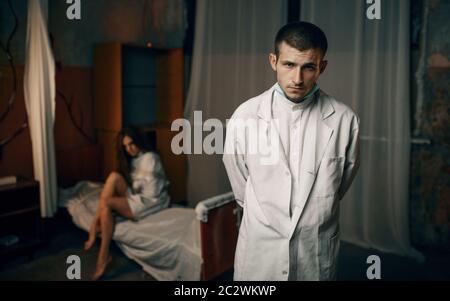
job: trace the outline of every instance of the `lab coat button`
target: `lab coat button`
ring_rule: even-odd
[[[287,274],[287,271],[282,271],[282,274],[285,275]]]
[[[289,176],[291,174],[287,171],[285,172],[286,176]]]

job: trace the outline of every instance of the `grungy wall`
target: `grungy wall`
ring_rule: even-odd
[[[118,42],[145,45],[150,41],[155,47],[176,48],[182,48],[187,27],[187,9],[185,0],[172,0],[168,1],[160,0],[80,0],[81,14],[81,20],[68,20],[67,11],[70,5],[63,0],[48,0],[48,27],[54,41],[54,51],[55,59],[64,65],[84,67],[93,66],[93,48],[95,43],[108,42]],[[27,11],[27,0],[10,0],[18,20],[18,29],[11,42],[11,50],[14,56],[16,64],[24,65]],[[5,44],[7,39],[14,27],[14,17],[7,0],[0,0],[0,41]],[[0,65],[7,64],[6,56],[0,51]]]
[[[431,143],[412,143],[411,164],[410,193],[411,231],[413,245],[450,250],[450,88],[450,1],[442,0],[424,0],[422,1],[412,1],[413,9],[412,21],[413,27],[413,52],[411,72],[413,72],[412,85],[413,137],[418,138]],[[417,46],[414,45],[414,32],[417,32]]]
[[[65,65],[92,66],[93,62],[93,47],[95,43],[108,42],[118,42],[145,45],[150,41],[155,47],[174,48],[182,48],[187,25],[185,0],[172,0],[168,1],[160,0],[81,0],[81,20],[69,20],[66,15],[68,6],[65,1],[49,0],[49,16],[50,30],[55,40],[55,57]]]

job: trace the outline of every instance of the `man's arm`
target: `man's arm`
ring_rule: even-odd
[[[351,185],[354,179],[359,168],[360,160],[359,137],[359,118],[355,115],[352,120],[352,123],[350,137],[350,141],[347,147],[346,152],[346,156],[344,170],[342,179],[338,194],[339,196],[339,200],[341,200]]]
[[[227,127],[224,151],[223,160],[228,177],[236,200],[241,207],[243,207],[244,198],[245,194],[245,188],[248,176],[248,170],[245,161],[244,149],[238,139],[237,133],[238,129],[230,123]]]

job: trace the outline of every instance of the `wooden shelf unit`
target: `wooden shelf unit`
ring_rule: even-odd
[[[169,192],[174,203],[186,201],[186,157],[182,155],[174,155],[171,151],[170,145],[171,139],[175,134],[170,131],[172,121],[183,116],[184,94],[183,76],[184,72],[183,49],[163,49],[151,48],[115,43],[105,43],[96,45],[94,53],[94,120],[96,136],[103,150],[103,177],[106,178],[109,173],[117,168],[117,135],[124,126],[135,125],[149,131],[156,131],[156,147],[161,156],[168,177],[171,184]]]

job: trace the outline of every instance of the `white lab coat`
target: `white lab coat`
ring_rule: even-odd
[[[339,244],[339,202],[351,184],[359,166],[359,148],[358,143],[359,119],[351,109],[320,90],[316,92],[305,134],[300,171],[299,197],[292,200],[294,211],[290,214],[291,191],[292,179],[288,162],[282,149],[282,144],[274,140],[271,134],[276,128],[272,113],[274,86],[262,94],[243,103],[235,112],[230,121],[257,119],[259,135],[256,135],[258,143],[269,146],[271,152],[278,154],[279,158],[276,164],[268,164],[263,160],[264,154],[250,153],[243,150],[255,143],[251,127],[228,126],[223,161],[237,202],[244,208],[235,257],[234,280],[331,280],[336,278],[336,267]]]

